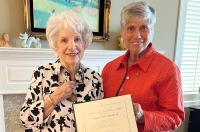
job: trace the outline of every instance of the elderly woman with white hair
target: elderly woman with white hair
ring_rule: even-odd
[[[138,2],[134,2],[123,7],[121,14],[121,35],[123,39],[125,45],[128,50],[125,54],[107,63],[102,72],[103,83],[104,93],[105,98],[108,98],[127,94],[131,94],[138,130],[140,132],[165,132],[176,129],[180,126],[184,119],[183,95],[182,94],[182,85],[180,73],[178,66],[171,60],[162,54],[156,51],[152,42],[154,31],[154,25],[156,21],[156,16],[154,8],[149,5],[145,2],[140,1]]]
[[[80,15],[72,11],[67,11],[57,16],[51,16],[47,23],[46,34],[50,46],[59,58],[56,62],[47,64],[39,67],[33,74],[29,88],[26,96],[25,101],[21,109],[20,116],[22,123],[25,127],[31,128],[34,132],[38,131],[39,132],[76,132],[75,125],[74,112],[72,107],[73,103],[87,102],[95,100],[102,99],[104,95],[103,90],[102,83],[102,79],[99,73],[91,69],[86,67],[80,62],[84,54],[85,49],[88,47],[92,40],[92,32],[89,27],[81,17]]]

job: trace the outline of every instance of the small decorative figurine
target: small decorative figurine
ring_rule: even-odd
[[[2,39],[0,41],[0,47],[12,47],[12,44],[9,40],[9,35],[7,33],[3,33],[2,35]]]
[[[121,36],[119,36],[118,39],[118,45],[121,50],[127,50],[127,49],[124,44],[123,40]]]
[[[23,40],[21,44],[21,47],[24,48],[30,48],[30,47],[33,42],[33,47],[36,48],[41,48],[41,43],[39,41],[41,40],[38,38],[32,37],[34,36],[29,37],[27,33],[23,34],[21,32],[19,38]]]

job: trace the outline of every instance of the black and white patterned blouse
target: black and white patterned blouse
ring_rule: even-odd
[[[25,127],[32,128],[34,132],[75,132],[75,122],[74,117],[73,106],[72,108],[73,103],[68,101],[67,99],[63,100],[58,104],[55,107],[53,111],[47,118],[43,119],[44,105],[44,100],[48,95],[52,93],[65,81],[71,81],[68,71],[62,67],[59,60],[57,62],[48,64],[40,67],[33,73],[30,85],[23,105],[20,112],[20,118],[22,121],[22,123]],[[74,92],[77,96],[77,102],[84,102],[101,99],[104,97],[102,79],[98,72],[85,67],[80,63],[80,70],[75,74],[76,82],[81,82],[76,88]]]

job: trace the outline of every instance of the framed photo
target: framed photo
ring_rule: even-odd
[[[52,15],[56,15],[68,10],[74,10],[79,13],[88,24],[93,32],[93,41],[105,42],[109,41],[110,36],[109,35],[109,22],[110,12],[111,0],[23,0],[24,8],[24,20],[25,30],[28,34],[42,39],[46,39],[46,33],[45,35],[46,25],[48,18]]]

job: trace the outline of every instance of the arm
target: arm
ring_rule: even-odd
[[[99,76],[98,82],[95,86],[99,92],[98,93],[99,99],[103,99],[104,97],[103,85],[102,78],[98,72],[97,75],[98,76]]]
[[[20,119],[22,120],[22,124],[26,127],[31,127],[33,124],[34,126],[37,125],[42,124],[44,119],[43,117],[44,103],[43,93],[42,86],[42,78],[41,71],[38,70],[34,72],[32,76],[31,83],[29,87],[28,91],[26,95],[25,101],[21,109],[20,114]]]
[[[159,83],[157,89],[156,87],[158,94],[158,111],[144,111],[144,116],[145,122],[144,131],[166,131],[173,130],[179,127],[183,121],[184,119],[184,109],[183,104],[182,85],[181,78],[179,69],[177,66],[173,65],[166,73],[159,78],[158,79]]]
[[[72,93],[72,88],[73,90],[75,88],[74,83],[75,82],[70,81],[66,82],[65,82],[59,87],[51,94],[46,97],[44,101],[44,116],[43,114],[44,119],[48,117],[52,112],[53,111],[55,106],[62,101],[62,100],[70,97]]]
[[[44,113],[43,117],[44,119],[50,115],[54,109],[54,108],[56,104],[54,103],[55,101],[54,102],[52,98],[51,100],[50,94],[44,101]]]
[[[60,103],[61,100],[68,98],[71,96],[72,90],[75,86],[74,87],[74,82],[70,82],[70,81],[63,83],[59,88],[57,84],[57,86],[56,90],[52,93],[46,93],[45,95],[43,86],[45,82],[45,81],[43,77],[44,75],[49,76],[51,76],[51,71],[49,71],[49,74],[40,72],[43,70],[39,70],[35,71],[32,77],[31,84],[28,90],[25,101],[22,108],[21,107],[20,117],[22,121],[22,124],[26,127],[31,127],[33,126],[38,127],[42,126],[48,121],[49,117],[49,116],[52,112],[53,111],[56,104]],[[50,101],[48,98],[50,94],[51,98]],[[51,102],[52,100],[52,104]]]
[[[94,73],[90,78],[92,81],[92,86],[93,88],[89,90],[89,96],[92,97],[92,100],[103,99],[104,95],[103,86],[102,79],[99,73],[94,71],[92,72]]]

